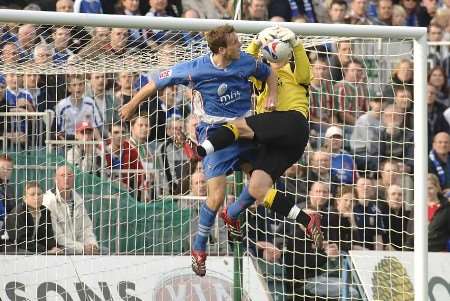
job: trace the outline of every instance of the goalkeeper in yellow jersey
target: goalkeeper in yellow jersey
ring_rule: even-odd
[[[295,220],[305,226],[307,235],[312,239],[317,249],[322,247],[323,236],[320,227],[320,217],[317,213],[309,215],[297,206],[293,197],[288,196],[272,187],[274,183],[285,171],[289,167],[301,158],[309,138],[308,109],[309,105],[308,96],[309,85],[311,80],[311,67],[303,45],[290,29],[279,27],[272,27],[264,30],[251,42],[246,51],[254,56],[258,56],[261,45],[269,42],[273,39],[278,39],[289,43],[293,51],[293,65],[289,57],[278,63],[269,62],[272,69],[278,75],[278,103],[267,103],[268,88],[266,83],[255,80],[253,82],[258,92],[256,107],[256,115],[245,118],[241,118],[225,124],[214,132],[200,145],[194,146],[193,153],[200,158],[225,147],[240,139],[252,139],[258,146],[249,183],[244,189],[237,201],[221,211],[220,216],[224,221],[232,235],[237,238],[241,237],[240,225],[238,215],[256,201],[261,202],[267,208],[290,219]]]

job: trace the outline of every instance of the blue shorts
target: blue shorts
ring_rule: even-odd
[[[248,140],[238,141],[223,149],[208,155],[202,160],[204,172],[206,179],[210,179],[219,176],[227,175],[234,171],[240,170],[240,164],[244,162],[252,162],[256,152],[256,146],[252,141]],[[198,142],[202,143],[207,137],[211,133],[221,125],[209,124],[200,121],[196,129]]]

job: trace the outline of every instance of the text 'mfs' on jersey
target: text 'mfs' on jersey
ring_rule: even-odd
[[[194,112],[199,116],[202,121],[209,123],[216,123],[225,122],[231,119],[245,116],[251,110],[251,98],[252,90],[251,85],[248,80],[252,76],[262,81],[266,80],[270,73],[270,68],[242,51],[239,59],[233,61],[224,69],[217,67],[212,60],[212,54],[207,54],[190,61],[181,63],[159,73],[153,79],[158,89],[173,85],[180,84],[188,86],[194,90],[194,94],[199,94],[201,100],[201,104],[195,103]]]

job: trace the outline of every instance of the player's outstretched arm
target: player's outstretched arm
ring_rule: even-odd
[[[311,67],[308,56],[307,56],[306,52],[302,43],[298,41],[298,45],[293,48],[295,65],[294,75],[297,82],[299,84],[309,85],[311,81],[312,77]]]
[[[122,119],[127,120],[131,119],[131,118],[139,105],[142,102],[149,97],[154,95],[156,93],[157,89],[156,85],[154,81],[151,81],[148,83],[141,89],[139,91],[128,103],[122,106],[119,110],[119,114]]]
[[[295,65],[294,75],[296,80],[298,84],[302,84],[309,85],[311,80],[311,66],[307,55],[304,47],[300,40],[297,39],[294,33],[289,28],[280,27],[279,30],[280,39],[289,43],[293,49]]]

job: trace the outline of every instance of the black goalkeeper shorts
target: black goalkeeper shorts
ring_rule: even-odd
[[[253,165],[253,170],[263,170],[269,174],[274,182],[292,165],[298,161],[302,157],[309,138],[309,124],[304,115],[297,111],[275,111],[255,115],[246,118],[246,122],[256,135],[254,139],[258,146],[255,161]]]

